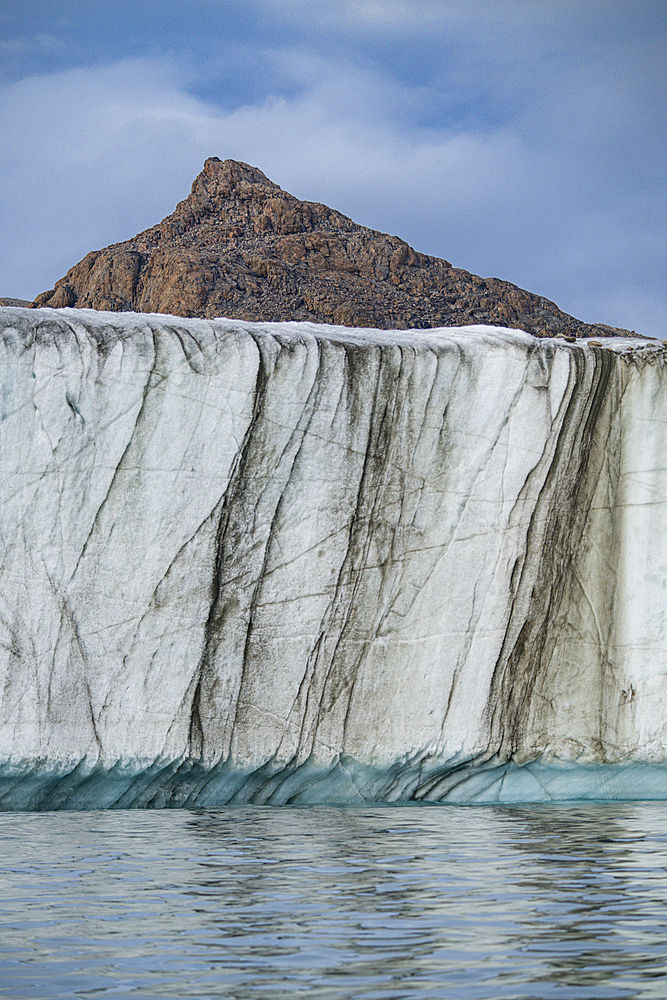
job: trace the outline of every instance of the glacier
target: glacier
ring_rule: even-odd
[[[80,310],[2,308],[0,448],[0,809],[220,806],[231,803],[506,802],[667,797],[667,348],[660,343],[619,340],[569,343],[488,326],[388,332],[299,323],[257,323]]]

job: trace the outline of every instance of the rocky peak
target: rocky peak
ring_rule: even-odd
[[[191,193],[158,227],[160,238],[172,239],[198,226],[207,225],[218,227],[209,231],[206,236],[207,242],[216,242],[226,227],[230,238],[275,233],[281,235],[309,232],[322,228],[359,229],[352,221],[322,205],[301,201],[285,191],[268,179],[262,171],[242,162],[211,157],[206,160],[202,171],[193,182]]]
[[[178,205],[174,216],[186,210],[186,206],[198,206],[211,216],[220,217],[220,221],[241,203],[248,203],[259,207],[272,197],[280,196],[290,198],[259,169],[237,161],[209,158],[204,162],[204,167],[193,183],[190,196]]]
[[[50,290],[37,297],[34,306],[73,306],[118,311],[156,312],[205,317],[223,316],[252,320],[300,320],[382,328],[421,328],[475,324],[499,325],[522,329],[537,335],[606,336],[625,332],[583,323],[561,312],[555,304],[496,278],[484,279],[454,267],[447,261],[419,253],[399,238],[371,230],[320,203],[301,201],[267,178],[260,169],[238,161],[209,157],[194,182],[190,193],[163,222],[127,241],[90,253]]]
[[[258,168],[243,162],[230,159],[222,160],[217,156],[206,158],[201,174],[193,181],[193,189],[205,178],[214,178],[220,183],[223,179],[230,187],[242,182],[255,184],[280,190],[279,185],[267,178],[265,174]]]

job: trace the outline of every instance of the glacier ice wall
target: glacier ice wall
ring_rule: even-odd
[[[0,808],[393,800],[478,801],[581,797],[667,797],[667,469],[667,352],[660,345],[632,351],[625,342],[573,345],[494,328],[385,333],[303,324],[259,324],[85,311],[2,309],[0,470]]]

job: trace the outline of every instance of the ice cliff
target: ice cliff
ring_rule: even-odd
[[[0,309],[2,401],[0,432],[0,808],[407,800],[503,801],[579,797],[667,797],[667,350],[660,345],[631,350],[626,342],[570,344],[487,327],[392,333],[302,324],[263,324],[88,311]]]

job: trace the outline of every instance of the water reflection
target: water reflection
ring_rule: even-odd
[[[0,814],[0,997],[114,996],[226,997],[251,1000],[273,996],[383,1000],[394,997],[534,1000],[664,996],[667,992],[667,934],[662,924],[667,886],[667,805],[619,803],[595,806],[326,808],[249,808],[204,812]]]
[[[549,997],[554,983],[572,991],[585,990],[587,996],[635,996],[636,982],[644,980],[642,996],[664,996],[667,992],[667,930],[663,924],[667,897],[667,831],[662,810],[644,806],[600,804],[594,808],[508,809],[506,815],[517,831],[513,847],[527,859],[519,869],[519,884],[536,903],[534,914],[524,921],[528,939],[525,952],[543,957],[546,970],[535,979],[539,996]],[[651,980],[656,980],[657,991],[652,993]]]

